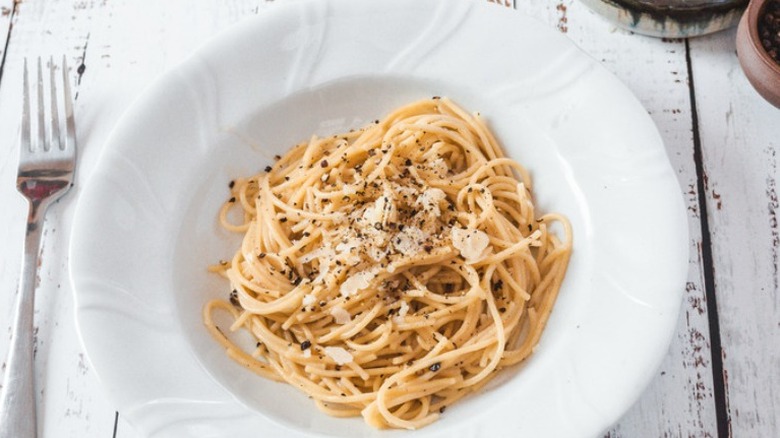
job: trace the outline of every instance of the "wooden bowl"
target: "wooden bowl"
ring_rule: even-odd
[[[780,64],[773,60],[762,45],[759,35],[758,24],[768,0],[753,0],[743,15],[738,28],[736,41],[737,53],[742,68],[749,81],[759,94],[774,106],[780,108]]]
[[[633,32],[652,36],[673,38],[699,36],[735,26],[749,0],[582,0],[589,8],[602,15],[611,21]]]

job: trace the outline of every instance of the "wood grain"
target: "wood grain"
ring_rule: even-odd
[[[713,245],[712,250],[724,369],[722,380],[726,390],[729,436],[780,437],[780,296],[778,289],[778,249],[780,242],[778,231],[777,152],[780,147],[780,110],[771,107],[751,88],[739,66],[735,52],[734,32],[730,31],[691,41],[692,65],[696,87],[704,169],[704,181]]]
[[[517,10],[539,18],[570,38],[628,86],[646,108],[658,127],[667,148],[667,152],[677,174],[687,207],[690,236],[689,278],[683,299],[677,332],[668,354],[651,385],[633,407],[606,435],[612,437],[686,437],[690,436],[703,437],[717,436],[709,340],[709,328],[700,249],[702,241],[698,207],[697,178],[693,157],[692,129],[685,49],[683,40],[664,40],[637,35],[617,28],[590,11],[579,2],[564,0],[552,2],[530,0],[517,2]]]
[[[38,397],[39,429],[44,436],[93,436],[110,431],[113,426],[110,407],[106,406],[96,377],[85,358],[74,324],[72,296],[67,279],[67,251],[69,222],[75,197],[73,191],[51,207],[45,223],[35,314],[35,375]],[[7,48],[0,91],[0,139],[18,139],[22,85],[22,62],[27,57],[32,63],[39,56],[53,55],[59,60],[63,53],[74,67],[78,65],[84,42],[88,38],[90,13],[70,2],[53,1],[49,2],[16,2]],[[17,250],[0,252],[3,278],[14,279],[3,282],[0,301],[5,314],[16,298],[26,207],[25,202],[13,192],[19,144],[15,141],[3,142],[3,162],[0,171],[0,196],[4,200],[3,207],[9,212],[0,218],[0,231],[4,244]],[[0,351],[7,352],[7,338],[0,339]],[[3,314],[4,327],[10,327],[10,315]]]
[[[612,437],[718,437],[714,392],[717,385],[724,385],[728,404],[725,408],[729,436],[780,436],[780,300],[778,293],[778,246],[777,149],[780,145],[780,112],[762,101],[745,80],[734,56],[733,30],[689,41],[699,126],[693,126],[685,42],[644,37],[619,30],[573,0],[490,0],[498,7],[514,7],[565,34],[620,79],[635,93],[659,128],[688,206],[690,237],[689,277],[674,341],[654,381],[628,413],[605,435]],[[175,65],[216,32],[264,8],[266,0],[201,0],[194,6],[192,0],[140,0],[100,1],[70,0],[28,1],[0,0],[0,59],[4,60],[0,82],[0,139],[17,139],[21,101],[21,68],[24,57],[66,54],[77,94],[76,113],[81,156],[76,188],[52,209],[46,228],[36,314],[36,365],[43,437],[110,437],[138,437],[125,421],[115,422],[114,407],[107,403],[96,375],[84,355],[75,326],[73,296],[67,278],[67,245],[74,203],[95,164],[107,136],[131,101],[162,72]],[[7,334],[0,337],[0,355],[7,351],[12,306],[18,281],[26,204],[14,192],[18,144],[14,140],[0,142],[0,198],[4,212],[0,217],[0,320]],[[724,373],[713,375],[708,307],[703,256],[711,248],[721,339]],[[696,175],[692,129],[699,129],[704,174]],[[705,200],[710,236],[703,238],[700,194]],[[699,177],[705,192],[699,194]]]
[[[131,101],[161,73],[182,60],[214,33],[243,17],[254,14],[265,1],[202,1],[195,7],[187,0],[161,2],[153,1],[97,2],[73,0],[17,3],[11,33],[0,31],[0,35],[10,35],[0,98],[0,138],[17,138],[21,100],[22,63],[24,58],[65,54],[70,64],[76,99],[75,107],[79,145],[79,168],[76,185],[69,195],[52,208],[47,218],[36,307],[36,374],[40,428],[43,437],[72,437],[113,436],[115,426],[115,407],[107,404],[94,371],[86,358],[75,327],[73,296],[67,278],[67,246],[74,205],[82,186],[86,183],[108,134]],[[0,239],[10,247],[19,248],[19,253],[6,251],[0,252],[0,272],[3,278],[0,306],[5,327],[10,327],[10,315],[18,277],[26,205],[14,192],[18,143],[2,143],[3,160],[0,164],[0,198],[14,200],[2,206],[13,214],[0,216]],[[1,337],[0,348],[4,358],[8,345],[8,337]],[[1,17],[0,25],[9,26],[11,12]]]
[[[0,60],[4,59],[5,55],[5,48],[8,36],[11,30],[11,25],[13,17],[14,8],[14,4],[13,0],[2,0],[0,3]],[[0,71],[0,79],[2,77]]]

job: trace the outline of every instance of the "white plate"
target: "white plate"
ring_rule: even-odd
[[[581,437],[597,435],[620,417],[648,384],[666,352],[675,327],[687,268],[687,229],[681,192],[656,128],[637,100],[621,83],[562,36],[521,15],[482,1],[420,0],[383,1],[317,0],[281,3],[216,38],[145,93],[118,124],[78,204],[71,250],[71,275],[76,293],[78,326],[89,357],[114,406],[144,435],[158,437],[353,436],[474,437],[519,436]],[[205,266],[232,254],[238,239],[218,228],[216,212],[228,194],[227,181],[259,171],[281,152],[313,132],[327,134],[362,125],[411,100],[436,95],[448,95],[469,110],[482,112],[509,154],[528,166],[534,178],[536,199],[542,210],[567,214],[574,227],[574,252],[564,286],[536,353],[522,365],[502,373],[491,387],[449,408],[438,422],[418,431],[374,432],[359,419],[335,419],[320,413],[308,399],[294,388],[257,377],[230,361],[201,325],[201,307],[212,296],[226,296],[228,286]]]

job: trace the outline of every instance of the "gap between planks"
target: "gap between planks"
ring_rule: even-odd
[[[688,71],[693,141],[694,162],[697,176],[697,186],[700,224],[701,228],[701,252],[708,320],[709,324],[711,361],[718,436],[723,437],[730,436],[725,385],[723,379],[724,373],[723,368],[722,351],[714,275],[714,266],[712,252],[711,234],[709,224],[706,197],[706,189],[704,181],[706,177],[703,164],[702,147],[698,119],[698,114],[689,39],[685,39],[686,62]]]
[[[18,3],[14,1],[10,9],[6,6],[2,6],[2,12],[4,19],[8,19],[8,27],[4,37],[6,39],[3,43],[2,56],[0,59],[0,84],[2,84],[3,73],[8,51],[9,44],[13,28],[13,21],[16,14],[17,13]]]

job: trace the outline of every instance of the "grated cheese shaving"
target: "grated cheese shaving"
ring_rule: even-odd
[[[387,254],[386,251],[383,250],[379,248],[373,246],[368,249],[368,253],[372,260],[376,262],[379,262],[383,260]]]
[[[316,302],[316,298],[314,294],[308,294],[306,295],[305,295],[302,301],[303,306],[309,306],[315,303]]]
[[[394,322],[398,323],[402,323],[405,321],[405,317],[407,314],[409,310],[409,306],[407,302],[405,301],[401,301],[401,304],[397,315],[394,320]]]
[[[338,324],[345,324],[351,321],[351,315],[342,307],[337,305],[330,309],[330,313],[334,318],[335,322]]]
[[[477,262],[481,259],[483,254],[489,243],[489,237],[485,232],[475,229],[464,229],[453,226],[451,233],[451,237],[453,246],[460,251],[461,255],[465,258],[467,263],[473,263]]]
[[[439,207],[439,202],[446,199],[446,195],[445,192],[437,188],[429,188],[422,193],[418,198],[416,203],[421,206],[427,211],[431,212],[436,217],[441,216],[441,211]]]
[[[369,271],[361,271],[348,278],[340,285],[340,294],[345,297],[353,295],[358,291],[367,288],[370,284],[371,280],[374,278],[375,274]]]
[[[331,358],[339,365],[342,365],[353,362],[353,357],[348,351],[341,347],[325,347],[324,350],[325,354]]]
[[[411,256],[420,252],[421,248],[421,244],[427,237],[423,231],[416,227],[412,226],[406,226],[404,230],[396,234],[392,241],[394,246],[397,251],[407,256]]]
[[[321,261],[319,265],[319,273],[317,277],[313,280],[314,283],[318,283],[324,281],[325,277],[326,277],[330,270],[330,264],[326,261]]]
[[[439,178],[443,178],[446,175],[449,168],[447,164],[443,158],[440,157],[428,162],[428,167],[436,173]]]

